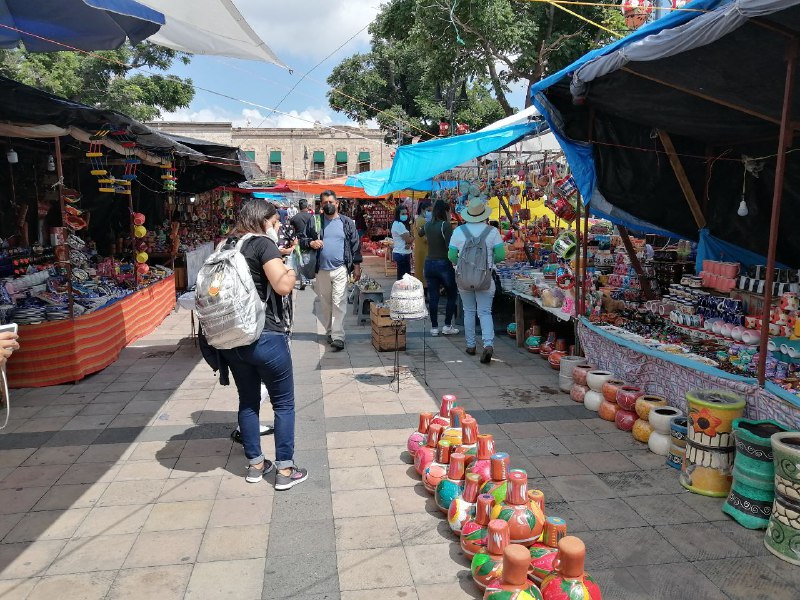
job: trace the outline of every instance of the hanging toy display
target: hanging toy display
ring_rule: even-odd
[[[627,28],[633,30],[637,29],[646,23],[654,8],[653,2],[649,0],[623,0],[620,8],[623,14],[625,22]]]
[[[119,178],[130,186],[130,182],[137,180],[137,171],[138,165],[142,162],[135,156],[135,150],[137,146],[136,138],[126,130],[117,130],[110,133],[123,148],[124,152],[124,174]]]
[[[85,155],[89,159],[91,166],[91,175],[98,177],[99,191],[103,193],[114,193],[114,178],[109,173],[102,143],[106,138],[110,132],[109,128],[105,127],[96,131],[89,139],[89,148]]]
[[[575,253],[577,248],[577,238],[575,233],[568,229],[560,234],[553,245],[553,251],[556,255],[565,260],[571,260]]]
[[[572,269],[568,266],[561,266],[556,272],[556,283],[559,288],[563,290],[568,290],[575,287],[575,277]]]
[[[163,191],[173,192],[176,191],[177,185],[177,178],[175,174],[177,170],[173,165],[172,160],[167,160],[160,165],[162,172],[161,178],[163,182]]]

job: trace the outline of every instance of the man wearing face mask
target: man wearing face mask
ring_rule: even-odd
[[[327,341],[335,352],[343,350],[345,338],[344,323],[347,307],[347,290],[348,276],[352,273],[354,281],[360,280],[362,258],[360,241],[354,221],[347,216],[339,214],[339,201],[333,191],[328,190],[319,195],[322,214],[319,239],[310,242],[309,246],[318,251],[317,275],[314,288],[320,300],[321,312],[321,320],[326,329]]]

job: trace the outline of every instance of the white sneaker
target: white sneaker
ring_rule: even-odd
[[[442,329],[442,334],[445,335],[452,335],[457,334],[461,331],[457,328],[452,326],[444,326]]]
[[[437,337],[439,334],[439,329],[437,328],[431,328],[430,333],[431,337]]]

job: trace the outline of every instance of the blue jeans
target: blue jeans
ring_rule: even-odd
[[[393,253],[392,257],[397,266],[397,275],[396,279],[401,280],[405,274],[411,273],[411,253],[401,254],[403,253]]]
[[[285,334],[265,330],[257,341],[247,346],[221,351],[224,359],[228,363],[239,394],[238,421],[245,454],[251,464],[258,464],[264,460],[260,442],[260,429],[259,414],[261,397],[260,384],[265,383],[274,412],[274,433],[276,453],[275,466],[280,469],[293,467],[295,420],[295,405],[292,361],[288,338]]]
[[[451,262],[447,259],[430,259],[425,260],[424,274],[428,286],[430,319],[432,328],[438,328],[438,310],[441,286],[446,288],[447,300],[445,316],[445,326],[452,326],[452,319],[456,309],[458,291],[455,281],[454,269]]]
[[[466,348],[476,348],[476,315],[480,319],[483,347],[493,346],[494,334],[494,327],[492,313],[492,304],[495,293],[495,285],[493,281],[488,291],[470,291],[458,289],[462,300],[464,315],[464,325]]]

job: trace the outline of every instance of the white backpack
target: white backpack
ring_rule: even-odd
[[[204,334],[209,344],[218,349],[229,349],[249,345],[259,338],[265,326],[265,305],[258,293],[245,257],[241,252],[242,245],[255,234],[246,234],[236,243],[235,247],[226,249],[226,242],[222,243],[213,254],[206,259],[198,275],[196,287],[196,313]]]

